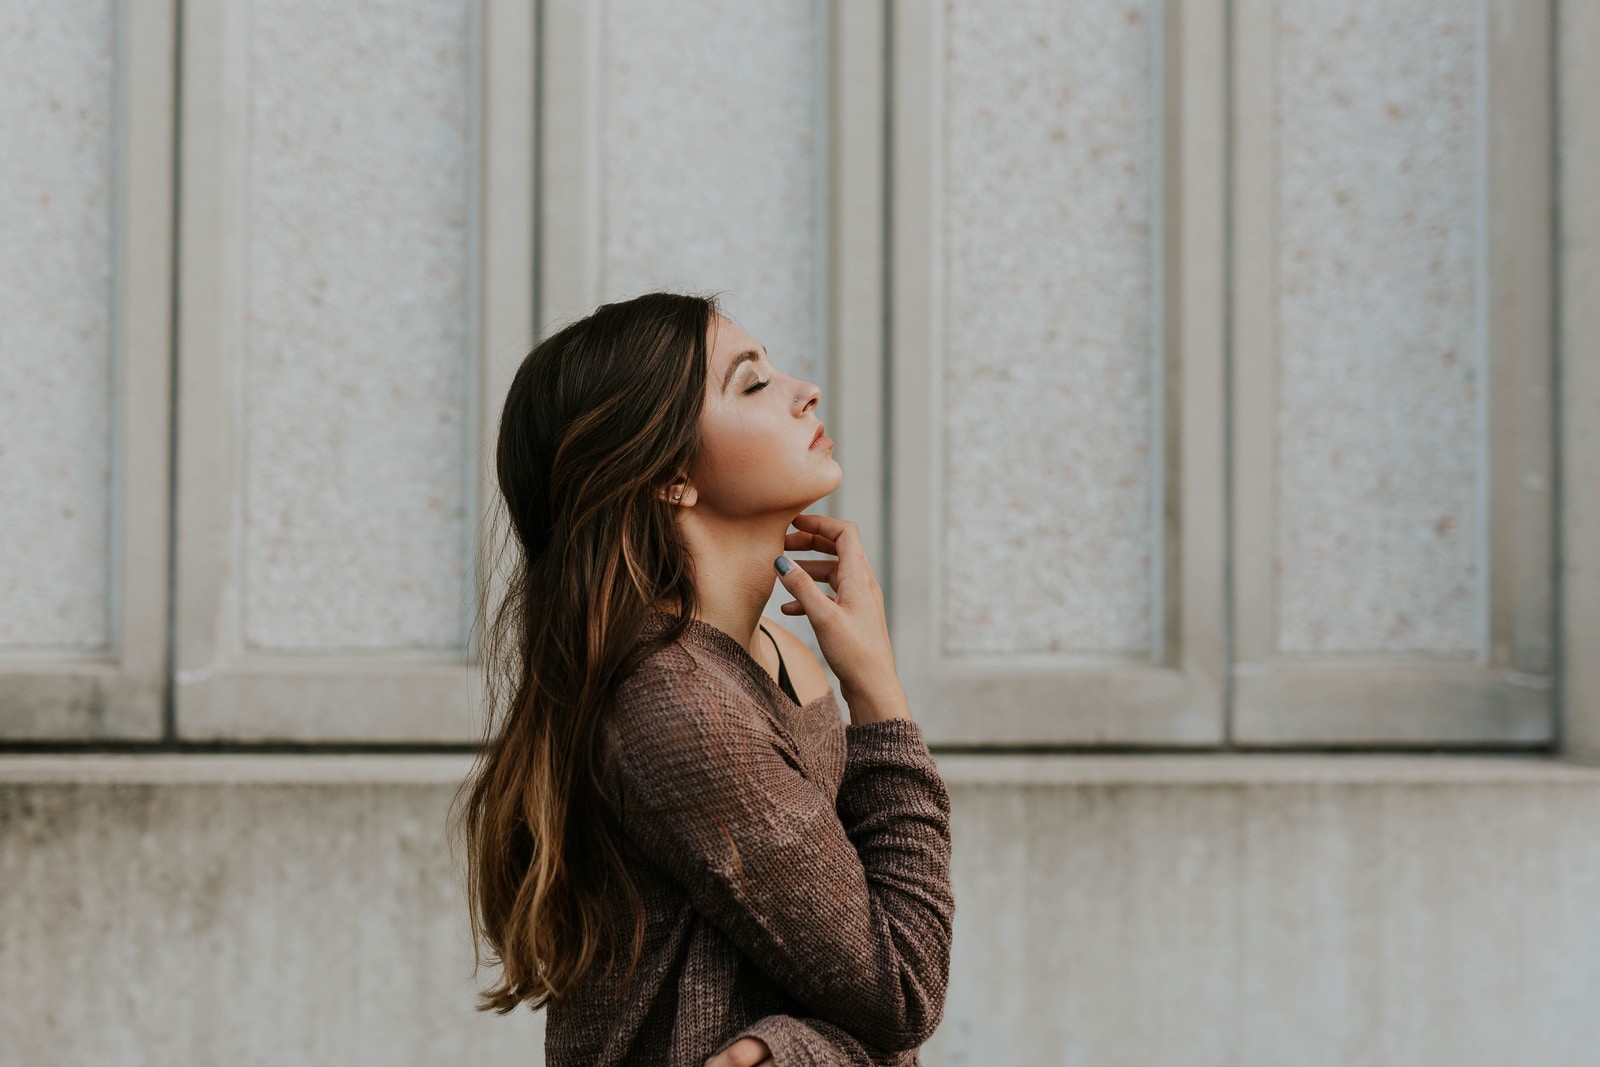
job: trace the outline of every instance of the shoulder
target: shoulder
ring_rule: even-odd
[[[786,745],[773,729],[768,712],[759,705],[745,686],[726,673],[670,648],[647,658],[616,686],[605,712],[601,733],[606,774],[619,776],[626,793],[647,799],[745,789],[758,768],[774,767],[784,762]]]
[[[811,648],[802,638],[788,629],[785,624],[769,615],[764,615],[761,622],[772,634],[782,653],[785,665],[802,703],[807,703],[827,692],[831,683],[823,665]]]
[[[732,673],[718,661],[680,639],[654,649],[617,683],[613,692],[614,703],[628,709],[652,705],[733,701],[737,695]]]
[[[656,649],[614,687],[607,716],[613,737],[618,740],[647,740],[656,743],[756,729],[766,718],[744,684],[712,658],[694,653],[679,642]]]

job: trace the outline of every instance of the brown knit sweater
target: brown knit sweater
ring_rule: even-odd
[[[917,1050],[941,1020],[948,979],[954,902],[950,881],[949,797],[917,723],[904,718],[846,726],[832,690],[803,707],[795,703],[736,639],[697,618],[677,641],[653,655],[617,687],[605,728],[605,784],[621,799],[623,852],[646,907],[645,947],[631,990],[620,992],[628,961],[626,934],[613,975],[602,981],[597,966],[577,991],[547,1005],[545,1054],[550,1067],[658,1063],[694,1067],[743,1036],[761,1037],[778,1065],[918,1065]],[[673,617],[654,611],[645,625],[647,637],[665,629]],[[702,805],[707,813],[649,813],[645,807]]]

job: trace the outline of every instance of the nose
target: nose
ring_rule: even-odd
[[[804,415],[820,403],[820,387],[814,383],[807,383],[800,395],[803,400],[798,414]]]

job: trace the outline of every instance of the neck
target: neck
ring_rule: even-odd
[[[694,617],[727,633],[754,654],[759,621],[779,577],[772,561],[785,551],[784,542],[790,516],[742,522],[738,524],[718,523],[700,516],[684,516],[678,524],[693,561],[697,609]],[[677,614],[677,600],[669,598],[656,604],[656,610]]]

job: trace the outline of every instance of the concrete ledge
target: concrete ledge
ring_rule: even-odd
[[[52,754],[0,756],[0,783],[147,784],[358,784],[447,785],[463,781],[471,766],[473,756],[460,754],[393,755],[335,754]]]
[[[1550,757],[1506,755],[1330,755],[1324,754],[1002,755],[936,754],[937,763],[949,786],[1011,786],[1088,784],[1125,785],[1384,784],[1600,784],[1600,767]],[[357,754],[52,754],[0,756],[0,783],[213,784],[369,784],[453,785],[465,779],[474,758],[466,754],[373,755]]]
[[[1359,755],[1293,754],[1058,755],[1022,756],[998,755],[935,755],[946,784],[966,786],[1049,786],[1083,784],[1134,785],[1401,784],[1495,785],[1500,784],[1583,784],[1600,786],[1600,767],[1548,757],[1504,755]]]
[[[947,1017],[921,1057],[926,1064],[1071,1062],[1239,1067],[1449,1063],[1458,1067],[1592,1062],[1600,1028],[1600,768],[1515,755],[1228,754],[996,756],[951,753],[938,758],[951,789],[955,928]],[[461,873],[445,829],[451,793],[471,767],[472,754],[44,754],[0,756],[0,1044],[16,1062],[206,1064],[260,1061],[370,1065],[540,1063],[543,1014],[494,1019],[472,1010],[475,986]]]

